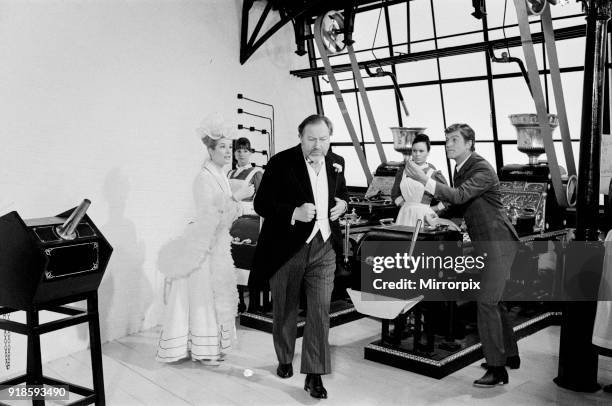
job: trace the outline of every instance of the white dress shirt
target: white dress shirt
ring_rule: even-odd
[[[309,244],[319,230],[325,242],[331,234],[331,230],[329,222],[328,203],[328,185],[325,161],[321,160],[321,167],[318,174],[314,170],[309,161],[305,159],[308,174],[314,196],[316,213],[315,224],[311,233],[305,242]],[[291,225],[294,225],[296,220],[292,216]]]
[[[321,160],[321,167],[318,174],[317,174],[312,166],[306,161],[307,170],[312,188],[314,197],[316,212],[316,220],[312,231],[306,242],[309,244],[319,230],[325,242],[331,234],[331,230],[329,222],[328,203],[328,185],[325,161]]]

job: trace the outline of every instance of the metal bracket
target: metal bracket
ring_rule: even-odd
[[[355,6],[360,2],[356,0],[314,0],[306,2],[300,1],[267,0],[266,4],[261,12],[251,33],[249,33],[249,21],[251,16],[257,12],[253,8],[254,0],[244,0],[242,10],[240,63],[244,64],[254,53],[259,47],[281,28],[290,21],[293,23],[297,48],[296,53],[301,56],[306,54],[305,40],[311,36],[309,26],[312,18],[318,15],[323,11],[338,9],[344,10],[345,24],[345,42],[348,46],[353,43],[352,36]],[[259,35],[264,24],[270,16],[272,10],[277,10],[281,19],[261,35]]]

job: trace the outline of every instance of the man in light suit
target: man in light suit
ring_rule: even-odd
[[[445,129],[447,157],[456,161],[453,187],[428,179],[420,168],[412,162],[407,162],[407,171],[411,177],[423,183],[427,191],[440,200],[451,205],[448,212],[440,215],[447,217],[464,217],[468,232],[477,255],[486,255],[486,265],[482,272],[481,288],[477,302],[478,322],[478,330],[486,362],[483,366],[488,370],[483,377],[475,381],[474,385],[480,387],[490,387],[508,383],[508,375],[505,366],[515,369],[521,365],[514,334],[504,306],[500,301],[518,248],[518,235],[507,216],[501,201],[498,178],[494,169],[488,162],[474,151],[475,134],[471,127],[466,124],[454,124]]]
[[[338,218],[346,211],[348,196],[344,174],[344,159],[328,151],[333,130],[332,124],[326,116],[313,115],[306,118],[297,128],[301,144],[272,156],[267,166],[254,201],[255,211],[264,219],[255,254],[253,267],[248,284],[254,288],[261,287],[269,280],[273,302],[273,341],[279,363],[277,374],[284,379],[293,376],[292,362],[297,332],[297,318],[301,284],[306,292],[307,313],[302,346],[301,372],[307,374],[304,387],[314,398],[328,398],[320,375],[332,372],[328,338],[329,328],[329,310],[336,266],[336,253],[342,253],[342,238]]]

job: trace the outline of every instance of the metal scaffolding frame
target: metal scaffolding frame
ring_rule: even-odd
[[[487,14],[482,15],[482,29],[456,33],[451,35],[440,36],[412,41],[409,26],[407,30],[407,42],[394,44],[388,18],[390,4],[405,3],[407,19],[411,14],[410,1],[383,2],[358,9],[357,13],[383,7],[386,24],[382,27],[386,32],[388,43],[382,46],[366,48],[354,51],[356,54],[384,49],[388,49],[389,57],[359,62],[360,67],[371,66],[390,66],[394,73],[397,64],[430,59],[438,59],[444,57],[483,52],[487,53],[490,46],[494,49],[502,49],[522,46],[520,36],[514,36],[503,39],[489,40],[489,33],[497,30],[517,27],[518,23],[504,26],[488,27]],[[493,74],[491,59],[486,56],[486,74],[465,77],[444,79],[438,73],[438,79],[418,82],[400,83],[399,88],[406,88],[431,85],[439,85],[442,98],[442,85],[452,83],[461,83],[473,81],[487,81],[492,122],[492,140],[476,140],[478,144],[493,144],[498,171],[504,164],[502,145],[516,145],[516,140],[499,139],[493,82],[497,79],[520,77],[524,76],[520,72],[499,74]],[[308,69],[292,70],[291,74],[303,78],[311,78],[318,112],[324,114],[322,96],[331,95],[332,91],[321,91],[318,80],[325,72],[315,54],[311,39],[307,39],[310,65]],[[483,41],[450,47],[438,48],[436,40],[453,38],[482,32]],[[586,24],[555,29],[555,39],[559,41],[585,37]],[[436,46],[431,50],[397,55],[395,49],[400,46],[411,48],[414,44],[433,41]],[[559,70],[563,73],[584,71],[584,65],[563,67]],[[534,43],[542,44],[542,53],[546,56],[542,33],[534,33],[533,38]],[[334,72],[350,72],[350,64],[333,65]],[[393,89],[392,85],[365,86],[368,91]],[[402,125],[402,120],[398,97],[395,95],[398,123]],[[555,21],[584,16],[586,14],[573,14],[554,18]],[[539,71],[545,79],[550,73],[544,57],[544,65]],[[610,117],[609,113],[604,116],[604,128],[610,128]],[[373,141],[366,141],[361,133],[363,151],[367,154],[365,146],[373,143]],[[351,88],[342,89],[342,93],[357,93],[356,85]],[[432,20],[435,24],[434,0],[430,0]],[[549,88],[545,80],[545,92],[547,107],[549,99]],[[608,56],[606,63],[606,71],[609,75],[612,65]],[[349,142],[336,142],[331,145],[344,146],[353,145]],[[432,141],[431,145],[444,145],[444,141]],[[450,164],[447,159],[447,175],[450,179]],[[605,104],[609,105],[609,94],[605,93]],[[571,138],[575,142],[579,141],[578,134]],[[443,115],[445,110],[444,100],[441,99]],[[358,111],[358,122],[361,122],[361,112]],[[529,22],[533,24],[541,24],[538,20]],[[392,141],[384,141],[383,144],[392,144]]]

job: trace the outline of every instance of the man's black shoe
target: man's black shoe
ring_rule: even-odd
[[[506,367],[510,368],[511,369],[519,369],[520,367],[520,358],[518,355],[514,356],[507,357],[506,362]],[[488,369],[488,365],[485,361],[485,363],[481,363],[481,367],[485,369]]]
[[[612,384],[608,385],[603,388],[603,391],[608,393],[612,393]]]
[[[309,392],[311,397],[322,399],[327,399],[327,392],[322,383],[321,375],[317,374],[307,374],[305,381],[304,389]]]
[[[491,388],[500,385],[508,384],[509,380],[508,375],[506,370],[503,366],[501,367],[490,367],[487,371],[483,377],[477,380],[473,383],[475,387]]]
[[[290,363],[285,364],[281,363],[280,362],[277,368],[277,375],[282,378],[289,378],[293,376],[293,371],[292,364]]]

